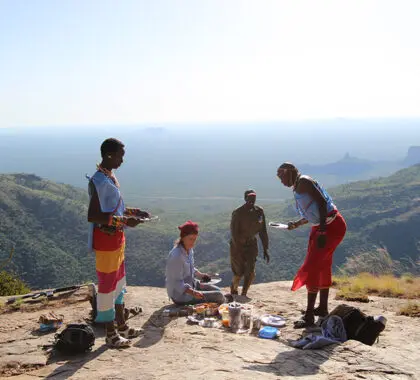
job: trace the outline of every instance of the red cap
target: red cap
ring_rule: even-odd
[[[181,238],[191,234],[198,234],[199,228],[197,223],[193,222],[190,220],[189,220],[180,226],[178,226],[179,231],[180,229],[180,234]]]

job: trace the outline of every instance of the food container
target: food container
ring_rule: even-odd
[[[221,316],[222,320],[222,324],[224,327],[228,327],[230,326],[229,321],[229,312],[227,309],[226,311],[222,311]]]
[[[218,308],[219,313],[221,316],[223,312],[228,312],[229,308],[229,304],[225,303],[226,304],[221,304]]]
[[[220,325],[217,319],[213,317],[209,318],[205,318],[199,322],[199,325],[203,327],[213,328],[214,327],[219,327]]]
[[[251,324],[251,315],[247,313],[243,312],[241,315],[241,324],[243,329],[247,329],[250,328]]]
[[[254,316],[252,317],[253,321],[253,329],[255,330],[259,330],[261,327],[261,321],[259,316]]]
[[[241,304],[234,303],[230,303],[228,308],[229,312],[229,325],[231,329],[233,332],[237,332],[241,327],[241,313],[242,311]]]
[[[216,303],[202,303],[204,304],[200,304],[195,307],[195,312],[200,315],[209,316],[214,316],[218,315],[219,311],[218,310],[218,304]]]
[[[265,339],[274,339],[278,337],[279,336],[279,332],[277,328],[270,326],[264,326],[259,330],[258,337]]]

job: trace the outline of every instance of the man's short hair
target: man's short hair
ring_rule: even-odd
[[[246,200],[249,194],[256,194],[256,192],[254,190],[250,189],[248,190],[246,190],[244,194],[244,199]]]
[[[101,156],[104,157],[108,154],[117,152],[119,149],[124,148],[124,144],[119,140],[114,138],[107,138],[101,145],[101,149],[100,147],[101,152]]]
[[[281,165],[280,165],[279,169],[292,170],[298,171],[297,170],[297,169],[292,163],[288,162],[285,162]]]

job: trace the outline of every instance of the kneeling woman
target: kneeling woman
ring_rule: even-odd
[[[175,244],[174,248],[170,251],[166,268],[166,284],[168,295],[175,303],[179,305],[206,302],[214,302],[220,304],[225,302],[225,298],[219,288],[213,285],[203,284],[198,280],[209,281],[210,276],[197,270],[194,265],[194,253],[193,248],[195,245],[199,230],[198,224],[191,221],[188,221],[177,228],[180,230],[180,237]]]

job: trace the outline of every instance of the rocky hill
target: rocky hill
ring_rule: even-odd
[[[280,338],[276,340],[264,340],[253,335],[235,334],[223,329],[207,328],[187,324],[185,317],[164,319],[162,312],[170,303],[163,288],[130,287],[127,299],[127,306],[141,305],[145,311],[130,320],[132,326],[142,327],[145,333],[134,341],[133,347],[119,351],[105,348],[102,328],[96,328],[97,340],[92,352],[74,357],[65,357],[54,355],[48,358],[40,346],[51,342],[54,334],[41,335],[37,332],[39,315],[50,310],[63,314],[67,323],[82,321],[89,316],[90,304],[84,300],[84,293],[75,294],[63,300],[41,302],[42,310],[31,304],[30,309],[0,314],[0,364],[2,377],[14,375],[14,379],[50,378],[55,379],[172,379],[176,378],[197,379],[290,379],[294,378],[329,380],[390,379],[394,380],[419,379],[420,367],[418,353],[420,349],[420,332],[417,319],[397,315],[396,311],[404,300],[372,297],[370,304],[351,303],[371,315],[384,315],[388,320],[387,327],[373,346],[367,346],[355,341],[351,341],[317,350],[299,350],[288,346],[288,339],[297,339],[301,331],[292,329],[292,321],[299,317],[306,298],[304,290],[292,294],[288,281],[254,285],[249,293],[255,314],[274,313],[287,317],[287,326],[282,329]],[[339,301],[331,301],[332,307]]]
[[[45,287],[94,278],[94,258],[87,255],[87,229],[86,217],[88,197],[85,191],[66,185],[44,180],[34,175],[26,174],[17,174],[13,175],[0,175],[0,246],[4,259],[12,247],[15,246],[13,259],[6,269],[14,271],[31,286]]]
[[[11,262],[5,269],[16,273],[32,287],[64,286],[95,279],[94,254],[87,254],[87,195],[85,190],[44,180],[34,175],[16,174],[12,175],[0,175],[0,245],[2,257],[6,258],[11,247],[15,243],[15,253]],[[374,254],[380,248],[385,250],[389,256],[396,274],[410,271],[416,274],[420,273],[420,231],[417,226],[420,222],[420,164],[397,172],[391,176],[367,181],[354,182],[330,189],[336,203],[348,223],[348,232],[344,241],[335,254],[335,267],[344,266],[348,257],[368,253]],[[200,223],[201,231],[196,250],[197,263],[201,268],[221,273],[227,286],[231,275],[229,261],[229,228],[231,209],[221,214],[200,213],[186,203],[183,214],[167,209],[159,210],[160,221],[155,224],[142,225],[127,233],[127,254],[128,280],[131,285],[143,285],[160,286],[164,285],[164,272],[166,257],[177,236],[177,225],[191,218]],[[308,227],[294,231],[269,230],[271,259],[270,266],[259,262],[257,272],[257,282],[292,279],[306,252]],[[293,200],[275,204],[264,204],[267,220],[285,221],[296,218]]]

